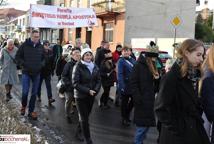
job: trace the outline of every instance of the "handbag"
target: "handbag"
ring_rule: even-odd
[[[57,90],[58,88],[59,93],[63,94],[66,90],[66,87],[62,81],[63,80],[59,80],[59,81],[56,86]]]

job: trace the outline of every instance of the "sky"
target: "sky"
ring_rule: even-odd
[[[35,4],[37,0],[8,0],[6,1],[10,4],[9,5],[5,7],[11,7],[22,10],[28,10],[30,6],[30,4]],[[208,8],[210,9],[214,9],[214,0],[208,0]],[[205,0],[200,0],[201,5],[196,8],[197,11],[202,9],[204,8],[204,4],[203,6]],[[3,8],[1,5],[0,8]]]
[[[37,0],[7,0],[8,5],[4,7],[11,7],[21,10],[25,10],[25,11],[29,9],[30,8],[30,4],[35,4]],[[0,6],[0,8],[5,8],[2,6]]]
[[[200,0],[200,6],[197,7],[196,10],[199,11],[205,7],[204,2],[206,0]],[[214,8],[214,0],[208,0],[208,8],[213,10]]]

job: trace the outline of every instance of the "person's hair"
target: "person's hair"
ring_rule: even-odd
[[[81,49],[77,47],[73,47],[75,48],[71,48],[71,53],[72,55],[74,51],[79,50],[77,51],[81,52]]]
[[[158,74],[158,70],[153,60],[152,61],[152,57],[146,57],[146,61],[150,71],[153,75],[153,76],[157,74]]]
[[[38,30],[34,30],[33,29],[32,34],[36,33],[40,33],[39,32]]]
[[[214,74],[214,45],[211,45],[213,46],[209,48],[209,51],[205,60],[203,64],[202,65],[203,69],[207,68],[206,67],[212,71]]]
[[[125,51],[130,50],[131,51],[132,50],[131,45],[129,45],[125,44],[122,48],[121,52],[122,51],[127,50]]]
[[[188,39],[184,41],[178,49],[177,52],[177,58],[182,59],[181,70],[181,76],[184,77],[186,76],[188,69],[189,63],[187,57],[185,55],[186,51],[187,52],[191,53],[196,50],[196,48],[200,47],[201,45],[204,49],[204,47],[203,43],[197,40],[192,39]],[[201,66],[200,64],[197,68],[202,72]]]
[[[7,46],[9,43],[13,43],[14,45],[14,40],[12,39],[8,39],[7,42]]]

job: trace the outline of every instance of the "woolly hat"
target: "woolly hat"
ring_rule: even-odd
[[[81,57],[83,57],[85,53],[89,52],[93,54],[91,49],[89,48],[86,48],[82,49],[81,53]]]
[[[150,45],[147,46],[147,50],[145,54],[146,57],[158,57],[159,49],[159,47],[152,41],[151,40]]]

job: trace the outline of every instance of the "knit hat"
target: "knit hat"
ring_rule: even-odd
[[[151,40],[150,45],[147,46],[147,50],[145,54],[146,57],[158,57],[159,49],[159,47],[152,41]]]
[[[90,52],[92,54],[93,54],[91,49],[89,48],[85,48],[83,49],[82,49],[81,53],[81,57],[83,57],[85,53]]]

